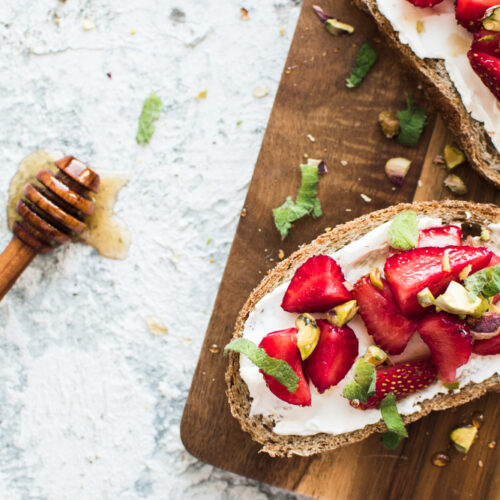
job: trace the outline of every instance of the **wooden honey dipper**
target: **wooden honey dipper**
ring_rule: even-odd
[[[47,170],[40,170],[35,178],[43,185],[39,187],[28,183],[24,188],[24,199],[18,200],[16,209],[21,218],[13,224],[14,236],[0,256],[0,301],[38,253],[44,254],[60,244],[68,242],[86,229],[85,216],[92,214],[94,210],[94,204],[89,198],[89,191],[98,193],[100,181],[99,175],[73,156],[67,156],[54,163],[59,170],[55,175]]]

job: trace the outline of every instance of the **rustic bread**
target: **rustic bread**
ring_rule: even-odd
[[[500,221],[500,209],[494,205],[451,200],[439,202],[424,202],[409,204],[401,204],[368,214],[352,221],[338,226],[331,231],[320,236],[308,245],[303,246],[289,257],[272,269],[252,293],[240,312],[236,322],[233,338],[242,336],[245,322],[259,300],[283,283],[291,279],[295,271],[305,260],[314,255],[335,251],[356,240],[376,227],[390,220],[402,210],[413,210],[422,215],[441,217],[444,223],[460,223],[466,220],[482,224]],[[361,440],[376,432],[383,432],[386,428],[382,421],[367,426],[362,429],[337,435],[323,433],[310,436],[278,435],[273,432],[273,420],[260,415],[250,416],[251,398],[246,384],[239,374],[239,353],[230,352],[229,363],[226,373],[227,395],[233,416],[238,419],[243,430],[249,433],[253,439],[263,445],[262,450],[272,456],[289,456],[296,455],[307,456],[333,449]],[[403,417],[405,423],[413,422],[435,410],[442,410],[464,404],[483,395],[490,390],[500,387],[500,372],[480,384],[469,384],[456,393],[438,395],[421,403],[421,411]]]
[[[458,93],[445,68],[443,61],[438,59],[421,59],[415,55],[409,46],[401,43],[398,36],[390,23],[379,11],[376,0],[353,0],[354,4],[371,15],[388,42],[400,55],[405,64],[416,73],[430,99],[440,112],[448,127],[455,136],[471,165],[485,178],[500,188],[500,155],[492,143],[482,123],[474,120],[464,106]]]

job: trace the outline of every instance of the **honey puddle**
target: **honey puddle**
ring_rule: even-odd
[[[90,197],[95,203],[95,212],[86,218],[87,229],[77,240],[89,245],[96,249],[101,256],[113,259],[124,260],[128,255],[131,239],[127,226],[113,215],[113,209],[119,193],[128,181],[128,176],[116,173],[102,175],[98,194],[91,193]],[[29,155],[21,161],[16,173],[13,177],[9,186],[7,211],[8,225],[11,230],[15,220],[19,219],[16,209],[17,201],[22,197],[24,185],[30,182],[37,184],[36,175],[40,170],[44,169],[54,172],[58,172],[54,162],[65,155],[59,153],[51,152],[41,149]]]

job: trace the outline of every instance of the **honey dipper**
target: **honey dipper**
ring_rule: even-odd
[[[45,170],[39,171],[36,177],[42,186],[27,184],[24,188],[24,197],[18,201],[16,209],[21,218],[13,224],[14,236],[0,256],[0,301],[38,253],[44,254],[60,244],[68,242],[86,229],[85,216],[92,214],[94,210],[94,203],[88,198],[89,191],[98,193],[100,181],[99,175],[73,156],[66,156],[55,163],[58,169],[57,175]]]

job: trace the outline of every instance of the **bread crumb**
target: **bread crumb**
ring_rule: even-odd
[[[366,194],[362,193],[361,195],[360,193],[360,196],[364,202],[368,203],[372,201],[372,199],[368,196]]]

